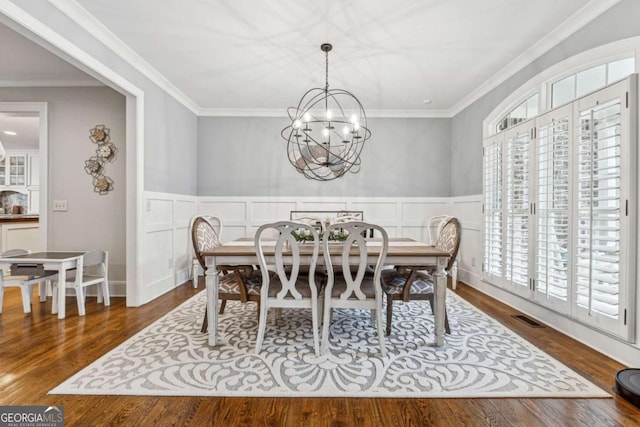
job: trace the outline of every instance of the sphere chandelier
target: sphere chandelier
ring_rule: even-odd
[[[328,54],[332,49],[332,44],[325,43],[320,46],[325,55],[325,88],[313,88],[305,93],[296,107],[287,108],[291,123],[282,130],[281,135],[288,143],[287,150],[289,160],[294,167],[307,178],[322,181],[329,181],[342,176],[348,171],[356,174],[360,169],[360,154],[365,142],[370,138],[371,133],[367,126],[366,114],[360,101],[351,93],[342,89],[329,89],[328,76]]]

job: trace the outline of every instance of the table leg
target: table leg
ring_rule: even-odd
[[[444,329],[446,308],[445,304],[447,285],[447,278],[445,270],[448,260],[447,258],[439,257],[437,261],[437,269],[435,275],[436,277],[434,293],[434,303],[435,309],[434,317],[435,329],[435,346],[439,347],[444,344]]]
[[[205,277],[207,301],[206,308],[207,306],[208,336],[208,340],[209,346],[213,346],[217,345],[218,313],[219,273],[215,265],[215,257],[206,257],[205,262],[207,267],[205,273]]]
[[[65,266],[61,265],[58,271],[58,302],[57,300],[58,306],[58,318],[64,320],[65,316],[66,278],[66,270]]]

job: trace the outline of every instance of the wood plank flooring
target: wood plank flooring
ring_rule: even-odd
[[[46,395],[48,391],[176,306],[204,288],[202,282],[197,290],[187,283],[154,301],[139,308],[126,308],[124,298],[112,298],[112,307],[97,305],[94,297],[87,300],[87,316],[78,317],[74,298],[67,298],[68,315],[63,321],[50,314],[51,298],[45,303],[34,302],[32,314],[23,314],[19,289],[13,288],[6,289],[3,312],[0,316],[0,405],[64,405],[66,426],[202,426],[206,425],[227,426],[429,426],[640,426],[640,410],[618,396],[607,399],[451,399],[289,398],[227,398]],[[624,366],[549,328],[532,328],[513,318],[516,311],[461,283],[455,292],[596,384],[608,391],[613,387],[615,373]]]

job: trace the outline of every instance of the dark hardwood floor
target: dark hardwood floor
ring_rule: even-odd
[[[139,308],[126,308],[124,298],[113,298],[111,307],[98,306],[93,297],[87,300],[87,316],[78,317],[74,298],[67,298],[68,316],[63,321],[50,314],[51,299],[44,303],[34,302],[32,314],[23,314],[19,289],[10,287],[5,293],[4,311],[0,316],[0,405],[64,405],[66,426],[96,426],[100,425],[137,426],[267,425],[272,426],[423,426],[432,425],[455,426],[640,426],[640,410],[615,394],[611,399],[450,399],[288,398],[223,398],[47,395],[48,391],[191,296],[203,289],[203,283],[196,289],[187,283],[154,301]],[[607,391],[611,391],[615,372],[623,368],[620,364],[550,328],[530,328],[511,316],[517,312],[461,283],[455,291],[464,298]]]

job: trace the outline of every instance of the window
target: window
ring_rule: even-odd
[[[536,116],[538,112],[539,95],[536,93],[525,100],[503,117],[498,123],[496,128],[496,132],[500,132]]]
[[[636,75],[594,92],[590,89],[607,78],[602,65],[568,77],[558,82],[573,82],[572,90],[586,90],[590,94],[486,139],[484,145],[484,246],[483,279],[588,324],[629,340],[632,329],[626,313],[633,285],[623,268],[633,256],[629,233],[632,222],[626,209],[634,176],[632,166],[622,160],[631,158],[631,134],[636,125],[634,115],[630,112],[635,96]]]
[[[551,84],[551,103],[550,107],[554,108],[578,98],[623,78],[633,73],[635,69],[635,58],[632,57],[610,62],[585,69],[561,79]]]

